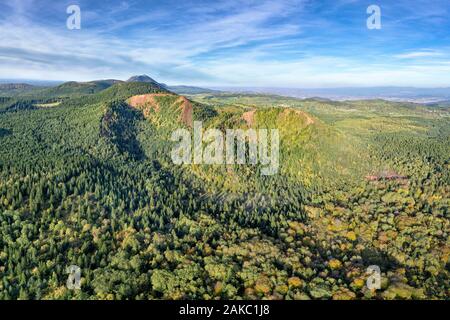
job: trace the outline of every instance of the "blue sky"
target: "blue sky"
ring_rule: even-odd
[[[159,81],[171,84],[184,84],[214,86],[316,87],[379,86],[450,87],[450,0],[369,0],[286,0],[270,1],[260,0],[226,1],[166,0],[82,1],[0,0],[0,78],[18,79],[71,80],[79,81],[110,78],[125,79],[134,74],[148,74]],[[79,5],[81,10],[81,30],[66,29],[66,8],[73,3]],[[367,7],[374,4],[381,7],[382,30],[370,30],[366,27]]]

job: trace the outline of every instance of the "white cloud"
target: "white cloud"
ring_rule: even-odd
[[[443,56],[443,53],[437,51],[433,51],[429,50],[431,51],[418,51],[410,52],[402,54],[395,55],[396,58],[403,59],[412,59],[428,57],[436,57]]]
[[[360,46],[347,47],[337,50],[322,38],[312,34],[304,34],[302,28],[324,29],[324,22],[328,31],[337,31],[332,27],[333,21],[307,20],[301,23],[294,23],[287,18],[302,11],[304,0],[281,1],[246,1],[239,5],[233,2],[222,2],[207,8],[191,7],[186,3],[168,13],[162,10],[134,15],[120,19],[120,23],[115,22],[116,15],[132,8],[125,5],[113,8],[103,17],[99,14],[86,12],[84,17],[95,17],[96,25],[82,24],[82,29],[70,31],[63,26],[49,25],[43,26],[27,16],[22,20],[8,19],[0,22],[0,74],[5,78],[21,78],[63,80],[89,80],[101,78],[127,78],[133,74],[147,73],[159,81],[177,84],[305,87],[379,85],[447,86],[450,82],[449,65],[444,60],[446,50],[420,49],[395,55],[379,55],[360,50]],[[176,19],[176,15],[171,17],[171,25],[167,28],[162,24],[145,23],[149,18],[158,19],[174,13],[179,9],[191,19]],[[136,25],[125,37],[114,36],[117,28],[126,28]],[[221,16],[210,16],[211,12],[226,10]],[[267,23],[273,19],[282,19],[283,23]],[[315,46],[320,46],[319,51],[310,50]],[[27,11],[22,6],[17,12]],[[332,38],[330,42],[341,40]],[[352,2],[345,0],[340,4]]]

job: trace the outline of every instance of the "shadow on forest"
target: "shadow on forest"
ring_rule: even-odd
[[[131,108],[126,103],[113,103],[102,119],[101,135],[109,138],[110,141],[116,145],[120,152],[127,153],[136,160],[141,160],[145,158],[145,154],[141,147],[139,142],[136,137],[137,131],[136,125],[138,121],[143,119],[143,115],[138,111]]]
[[[136,124],[140,119],[141,121],[143,117],[142,113],[127,106],[121,109],[124,114],[125,121],[128,123],[124,124],[129,126],[129,130],[127,133],[121,132],[122,138],[120,142],[119,147],[122,151],[126,151],[131,155],[137,160],[141,160],[145,158],[145,154],[141,147],[141,146],[136,136],[137,132]]]
[[[0,128],[0,138],[7,136],[12,135],[12,131],[8,129]]]
[[[370,265],[375,265],[379,266],[383,270],[384,270],[402,267],[402,266],[395,258],[388,254],[380,251],[375,248],[366,248],[362,250],[361,255],[365,265],[369,266]]]

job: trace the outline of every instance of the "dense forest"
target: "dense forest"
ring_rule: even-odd
[[[450,108],[442,106],[426,106],[379,101],[336,102],[292,99],[274,96],[209,93],[181,97],[156,84],[133,82],[95,82],[80,84],[71,82],[60,86],[0,97],[0,299],[448,299],[450,292],[449,272],[450,162]],[[179,127],[190,129],[191,120],[201,120],[207,128],[277,128],[280,132],[280,172],[272,176],[260,176],[258,165],[174,165],[170,158],[170,132]],[[72,265],[81,268],[81,290],[67,288],[67,268]],[[367,267],[374,265],[381,268],[381,289],[367,288]],[[144,103],[134,103],[135,96],[145,96]]]

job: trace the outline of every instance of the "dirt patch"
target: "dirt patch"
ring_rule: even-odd
[[[257,109],[253,109],[253,110],[243,113],[242,118],[245,121],[249,127],[252,127],[254,125],[254,121],[256,110]]]
[[[173,94],[159,93],[156,94],[151,94],[137,95],[130,98],[127,101],[129,105],[142,111],[146,118],[150,116],[152,112],[160,112],[160,106],[158,102],[155,98],[160,97],[170,96],[177,97]],[[174,104],[180,104],[179,109],[181,112],[180,116],[178,120],[187,125],[192,127],[193,111],[193,107],[190,101],[184,96],[180,96],[179,98],[175,100]]]
[[[193,120],[193,107],[191,103],[186,97],[182,96],[180,96],[180,98],[176,100],[178,101],[176,102],[181,103],[180,108],[181,110],[180,121],[188,126],[192,126]]]
[[[172,94],[157,93],[159,94],[151,94],[137,95],[130,98],[127,101],[130,106],[140,109],[144,111],[144,115],[147,116],[145,113],[146,109],[148,108],[157,112],[159,111],[159,105],[155,99],[155,97],[164,96],[169,96]],[[149,111],[148,109],[147,112]]]
[[[306,125],[311,125],[315,123],[314,119],[311,116],[304,112],[299,110],[294,111],[298,114],[303,116],[306,120]]]
[[[305,119],[306,123],[306,127],[307,126],[311,125],[315,123],[315,121],[310,115],[303,111],[299,110],[290,109],[286,109],[283,113],[285,114],[289,114],[290,112],[294,112],[295,114],[300,116]]]
[[[377,173],[368,175],[366,176],[366,180],[375,182],[377,181],[390,180],[394,180],[400,182],[406,182],[408,181],[408,177],[399,174],[394,171],[382,171]]]

